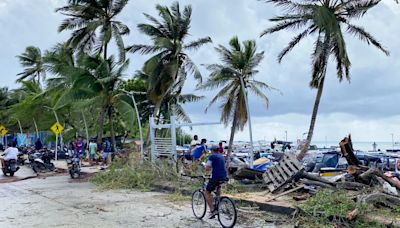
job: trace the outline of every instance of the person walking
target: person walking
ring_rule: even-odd
[[[90,165],[93,165],[94,160],[98,147],[97,148],[97,143],[93,140],[91,140],[89,144],[89,159]]]

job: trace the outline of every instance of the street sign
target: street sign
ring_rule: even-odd
[[[2,136],[6,135],[8,131],[5,126],[4,126],[0,124],[0,136]]]
[[[56,122],[51,128],[52,131],[57,135],[58,135],[63,131],[64,127],[58,122]]]

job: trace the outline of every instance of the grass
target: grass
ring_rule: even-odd
[[[161,162],[154,165],[147,161],[140,163],[137,159],[131,158],[127,161],[123,160],[113,162],[107,171],[99,173],[92,177],[90,181],[105,190],[110,189],[138,189],[143,191],[147,191],[152,189],[155,185],[159,184],[161,180],[169,182],[178,184],[179,177],[171,165],[165,162]]]
[[[335,191],[328,189],[317,191],[317,194],[309,199],[304,203],[299,206],[303,213],[299,220],[303,227],[367,227],[386,227],[378,223],[369,221],[365,216],[368,209],[366,205],[356,202],[348,196],[345,192],[339,191]],[[358,209],[358,215],[355,221],[346,221],[346,215],[355,209]]]
[[[168,194],[166,197],[166,199],[169,201],[175,203],[185,203],[191,201],[191,196],[189,195],[185,195],[179,192],[175,192],[171,194]]]

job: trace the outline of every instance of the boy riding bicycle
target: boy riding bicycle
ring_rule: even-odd
[[[211,177],[206,187],[205,195],[207,203],[210,209],[209,217],[210,219],[214,218],[217,214],[217,211],[215,207],[214,209],[212,193],[214,190],[221,191],[220,186],[221,183],[227,181],[227,173],[225,163],[225,159],[223,155],[218,152],[218,147],[212,147],[211,150],[212,154],[209,157],[205,166],[205,170],[207,171],[211,171]]]

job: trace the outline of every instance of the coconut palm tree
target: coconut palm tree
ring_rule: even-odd
[[[245,86],[251,92],[262,100],[267,108],[269,101],[263,90],[272,88],[266,83],[253,79],[258,72],[257,68],[264,57],[264,52],[257,52],[256,42],[252,40],[244,41],[242,45],[237,37],[233,37],[229,43],[229,48],[219,45],[216,49],[221,58],[222,64],[216,64],[206,65],[207,69],[211,72],[209,77],[206,82],[199,86],[199,89],[213,90],[219,88],[221,89],[211,101],[207,109],[212,105],[220,101],[221,116],[221,120],[226,126],[231,124],[231,131],[228,151],[231,152],[235,134],[239,130],[243,130],[248,118],[243,88],[241,84],[241,78],[243,78]]]
[[[50,101],[49,97],[41,96],[43,90],[37,82],[33,81],[22,81],[20,87],[12,91],[11,95],[17,102],[8,108],[8,114],[9,119],[19,120],[27,127],[33,130],[34,128],[32,121],[34,119],[40,123],[40,125],[44,125],[50,127],[49,115],[44,111],[43,106],[48,104]]]
[[[187,53],[187,51],[196,50],[205,44],[211,42],[211,37],[206,37],[190,42],[186,42],[189,33],[192,11],[191,6],[185,6],[182,12],[178,2],[174,2],[170,8],[166,6],[157,5],[156,8],[160,16],[160,20],[148,14],[143,14],[151,22],[148,24],[139,24],[138,27],[141,32],[149,36],[153,40],[153,45],[134,45],[126,49],[133,53],[139,52],[141,54],[155,54],[144,63],[143,71],[148,77],[149,86],[148,91],[151,101],[155,104],[154,115],[158,115],[164,98],[172,89],[177,82],[182,81],[184,82],[188,73],[193,75],[195,79],[201,82],[201,74]],[[181,88],[176,92],[180,95]]]
[[[83,53],[78,60],[73,73],[75,78],[71,87],[67,88],[57,101],[54,107],[57,109],[75,102],[82,102],[87,101],[88,105],[96,105],[100,107],[100,116],[98,126],[98,142],[100,143],[102,139],[105,118],[108,117],[109,128],[113,146],[115,146],[114,119],[115,115],[117,115],[126,123],[125,126],[132,127],[134,122],[134,111],[129,102],[131,98],[118,90],[124,73],[129,65],[129,61],[120,64],[116,62],[113,56],[111,56],[106,60],[98,56],[94,57]]]
[[[276,25],[264,31],[261,35],[262,36],[284,30],[303,28],[305,29],[293,38],[286,48],[284,48],[277,58],[279,62],[302,40],[311,35],[314,35],[315,39],[312,57],[312,75],[310,83],[311,88],[317,89],[317,93],[312,114],[311,120],[306,143],[297,158],[301,161],[307,152],[309,146],[311,142],[315,125],[319,105],[322,95],[329,58],[332,57],[336,65],[337,77],[341,82],[344,78],[350,82],[350,68],[351,64],[347,53],[346,44],[344,37],[345,32],[363,41],[376,47],[388,56],[389,52],[383,47],[379,41],[361,27],[351,23],[352,20],[361,18],[369,10],[378,4],[381,0],[356,0],[348,1],[326,0],[317,1],[313,0],[296,1],[280,0],[270,0],[268,1],[285,10],[284,15],[275,17],[269,20],[277,23]]]
[[[129,34],[130,32],[129,28],[124,24],[116,19],[116,18],[122,11],[127,4],[129,0],[70,0],[68,5],[57,9],[56,11],[68,17],[61,23],[58,29],[59,32],[69,30],[73,30],[71,37],[68,39],[67,43],[76,50],[83,50],[88,53],[92,53],[94,49],[98,53],[103,53],[103,58],[107,60],[108,52],[108,45],[113,37],[118,47],[120,61],[125,61],[125,49],[124,42],[122,37]]]
[[[25,67],[24,71],[18,74],[19,78],[18,77],[17,82],[20,82],[30,77],[32,81],[36,81],[40,86],[40,81],[45,79],[45,73],[43,59],[41,51],[38,47],[28,46],[25,51],[25,52],[20,55],[17,56],[21,65]]]

